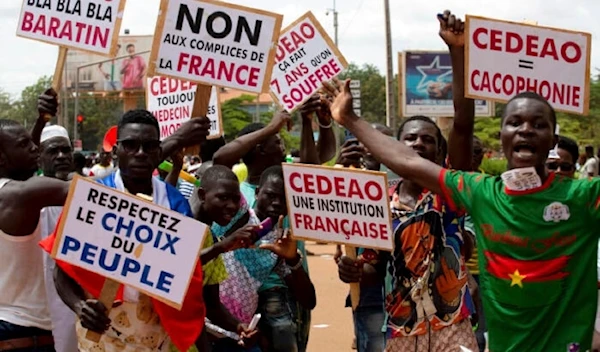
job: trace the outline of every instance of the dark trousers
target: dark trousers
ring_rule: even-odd
[[[41,329],[33,327],[25,327],[17,325],[4,321],[0,321],[0,341],[23,338],[29,337],[44,336],[51,336],[53,332],[46,330]],[[33,347],[21,349],[15,349],[9,351],[11,352],[55,352],[54,346],[33,346]]]

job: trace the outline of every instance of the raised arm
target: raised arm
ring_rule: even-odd
[[[300,112],[302,121],[302,126],[300,146],[300,162],[308,164],[320,164],[319,153],[318,155],[317,147],[314,140],[314,136],[312,126],[312,118],[314,117],[314,113],[321,107],[320,99],[319,95],[314,95],[300,108]]]
[[[286,112],[282,111],[276,113],[271,121],[266,127],[254,132],[242,136],[225,145],[216,152],[213,157],[213,161],[215,165],[219,164],[231,168],[238,163],[241,158],[248,153],[259,144],[262,143],[270,137],[278,133],[287,124],[288,130],[291,129],[291,116]]]
[[[26,236],[32,233],[37,226],[40,212],[44,207],[53,206],[61,206],[65,203],[69,189],[70,183],[53,178],[45,177],[33,177],[26,181],[10,181],[5,186],[0,189],[0,230],[12,236]]]
[[[442,170],[440,166],[421,157],[413,150],[401,142],[390,138],[375,129],[367,122],[356,115],[352,107],[352,97],[349,86],[350,79],[342,83],[334,79],[334,84],[324,83],[324,89],[335,98],[330,108],[333,118],[353,133],[379,162],[385,165],[401,177],[414,181],[435,193],[441,193],[441,188],[439,182],[439,177]]]
[[[329,107],[329,102],[325,96],[321,96],[321,108],[317,112],[317,119],[319,127],[319,135],[317,143],[317,150],[320,162],[320,164],[326,163],[335,157],[337,149],[337,145],[333,127],[333,121]]]
[[[455,17],[450,11],[446,10],[442,15],[438,15],[440,26],[439,34],[448,46],[451,58],[453,74],[452,89],[454,108],[454,116],[453,127],[450,131],[448,145],[448,155],[451,167],[454,169],[465,170],[471,170],[472,166],[473,142],[473,130],[475,111],[474,99],[465,98],[465,89],[464,72],[465,58],[464,45],[465,41],[464,28],[464,24],[460,19]]]
[[[204,141],[209,134],[210,128],[210,120],[206,117],[201,117],[199,118],[194,118],[180,126],[181,127],[170,136],[164,139],[161,144],[163,158],[166,158],[172,155],[179,150],[192,146],[198,145],[203,141]]]

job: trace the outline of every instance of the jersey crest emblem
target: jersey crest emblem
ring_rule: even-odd
[[[544,212],[543,219],[548,222],[552,221],[553,222],[567,221],[570,218],[570,214],[568,206],[559,202],[554,202],[545,207]]]

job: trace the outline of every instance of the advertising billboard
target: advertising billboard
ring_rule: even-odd
[[[80,66],[78,89],[81,91],[104,92],[127,90],[136,91],[143,91],[145,86],[145,79],[152,42],[153,35],[136,36],[132,35],[121,35],[118,40],[118,49],[114,61],[106,57],[81,51],[69,50],[67,55],[66,68],[67,87],[75,90],[77,70]]]
[[[402,74],[401,85],[401,93],[402,111],[404,116],[418,115],[439,116],[454,116],[452,89],[452,70],[449,52],[439,51],[406,51],[398,56]],[[493,116],[493,103],[483,100],[476,100],[476,116]]]

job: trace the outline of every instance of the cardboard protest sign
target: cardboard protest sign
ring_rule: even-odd
[[[338,243],[358,247],[380,249],[389,251],[393,249],[393,241],[386,174],[379,172],[284,163],[283,169],[290,224],[295,237],[320,242]]]
[[[572,113],[587,115],[589,108],[589,92],[591,41],[591,35],[587,33],[570,31],[526,24],[502,21],[467,15],[465,32],[468,36],[465,41],[467,54],[466,58],[465,79],[467,86],[465,96],[472,98],[490,99],[502,102],[506,102],[519,93],[531,90],[541,95],[557,110]]]
[[[72,182],[52,253],[54,259],[63,261],[132,287],[175,308],[180,309],[186,293],[207,232],[207,226],[193,219],[134,196],[117,191],[81,177],[76,177]]]
[[[271,79],[271,96],[290,113],[303,103],[321,87],[321,83],[335,77],[349,65],[343,56],[317,20],[311,12],[309,11],[283,30],[280,36]]]
[[[157,23],[149,68],[149,75],[157,75],[168,76],[204,84],[232,88],[257,93],[268,91],[277,40],[281,27],[282,15],[214,0],[161,0],[160,13]]]
[[[146,99],[147,103],[147,110],[151,112],[158,120],[160,129],[160,139],[163,140],[175,132],[180,126],[191,118],[197,85],[191,82],[160,76],[154,76],[147,79]],[[206,115],[211,122],[211,126],[209,139],[220,137],[223,133],[223,127],[217,87],[212,86],[210,100],[208,110]]]
[[[68,48],[106,55],[115,56],[117,49],[117,41],[126,0],[24,0],[17,29],[17,35],[23,37],[53,44]]]

